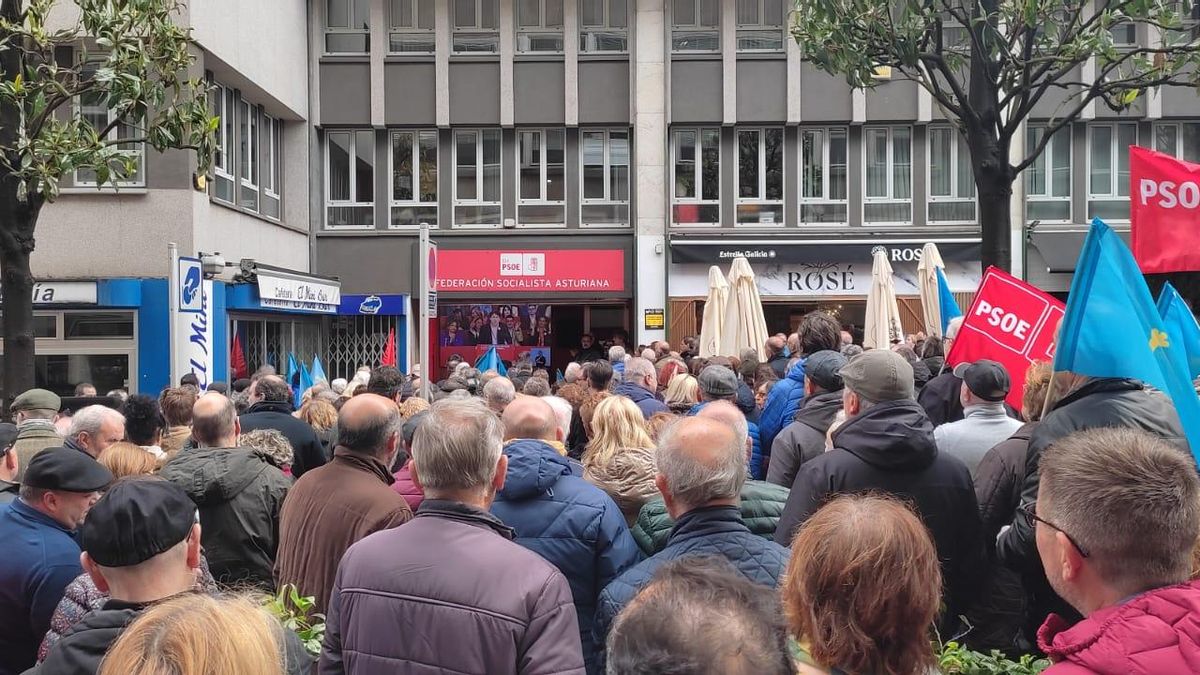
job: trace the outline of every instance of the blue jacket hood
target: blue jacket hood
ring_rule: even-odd
[[[635,403],[654,398],[653,394],[644,388],[633,383],[625,382],[614,388],[613,393],[630,399]]]
[[[573,474],[570,461],[561,455],[551,446],[539,440],[533,439],[517,439],[507,444],[503,449],[509,460],[505,483],[499,495],[507,500],[514,501],[532,498],[547,492],[562,476]]]
[[[787,374],[787,378],[800,383],[803,384],[805,376],[805,359],[799,359],[789,370]]]

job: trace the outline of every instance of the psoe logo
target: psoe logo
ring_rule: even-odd
[[[545,253],[500,253],[500,276],[545,276]]]
[[[360,314],[375,315],[381,310],[383,304],[381,298],[377,295],[369,295],[360,303],[359,310]]]

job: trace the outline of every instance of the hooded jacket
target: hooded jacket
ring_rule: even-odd
[[[788,489],[762,481],[749,480],[744,483],[740,496],[740,509],[742,520],[751,532],[772,541],[779,517],[787,500]],[[675,523],[667,511],[664,499],[660,496],[649,501],[643,506],[631,531],[639,547],[645,555],[650,556],[662,550],[666,545]]]
[[[555,567],[536,554],[512,542],[513,531],[489,513],[455,502],[426,498],[411,523],[368,536],[351,547],[340,564],[326,622],[327,629],[319,667],[320,675],[351,673],[487,673],[491,675],[583,675],[584,667],[576,615],[567,581]]]
[[[657,413],[670,411],[667,405],[657,399],[653,393],[638,385],[630,382],[623,382],[614,388],[613,394],[628,398],[636,404],[643,415],[644,419],[649,420],[651,416]]]
[[[948,371],[933,377],[919,390],[917,400],[925,411],[931,424],[936,427],[946,423],[953,422],[963,419],[964,412],[960,397],[963,380]]]
[[[160,475],[182,487],[198,507],[202,529],[202,543],[214,578],[224,586],[246,582],[267,589],[274,588],[273,569],[279,538],[279,514],[291,481],[265,459],[249,450],[238,448],[200,448],[182,452],[162,468]]]
[[[833,435],[833,450],[801,466],[775,534],[776,543],[789,544],[796,530],[831,497],[838,494],[880,491],[910,502],[931,532],[942,564],[949,619],[957,616],[969,607],[977,587],[976,578],[982,559],[978,506],[968,469],[960,460],[938,452],[931,425],[920,405],[910,399],[879,403],[845,422]]]
[[[585,663],[590,673],[597,673],[596,658],[603,647],[592,641],[592,625],[599,593],[620,573],[640,561],[642,557],[619,509],[607,494],[574,474],[572,462],[546,443],[531,439],[521,439],[508,443],[503,449],[509,460],[505,483],[490,511],[516,532],[515,542],[537,553],[560,570],[569,582],[579,625]]]
[[[805,398],[793,421],[782,429],[773,442],[766,478],[768,482],[790,489],[801,465],[825,453],[826,447],[826,435],[842,406],[843,391],[824,392]]]
[[[768,459],[773,448],[773,443],[777,434],[795,418],[804,398],[805,360],[801,359],[789,370],[787,377],[776,382],[769,393],[759,420],[760,441]]]
[[[293,463],[290,470],[293,477],[300,478],[306,471],[324,465],[327,459],[323,445],[317,434],[308,424],[292,415],[293,409],[291,402],[278,402],[260,401],[252,406],[239,417],[242,434],[259,429],[274,429],[279,431],[287,438],[293,449]]]
[[[1056,663],[1044,671],[1045,675],[1122,675],[1129,673],[1179,674],[1200,672],[1200,581],[1192,582],[1150,590],[1119,605],[1098,610],[1072,626],[1057,615],[1050,616],[1037,634],[1039,647]]]

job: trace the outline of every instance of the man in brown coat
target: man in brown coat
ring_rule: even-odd
[[[414,516],[403,498],[390,487],[394,480],[390,468],[400,447],[399,442],[402,421],[395,402],[375,394],[365,394],[349,399],[338,415],[338,438],[333,461],[306,473],[292,487],[283,506],[280,519],[280,540],[275,569],[277,585],[294,584],[302,596],[315,596],[317,612],[325,612],[333,585],[339,561],[350,546],[371,533],[401,525]]]

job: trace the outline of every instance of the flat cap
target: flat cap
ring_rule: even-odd
[[[871,349],[851,359],[840,371],[845,387],[865,398],[875,402],[915,399],[915,385],[913,368],[902,355],[887,349]]]
[[[842,390],[844,386],[843,380],[840,374],[841,369],[846,366],[848,360],[839,352],[828,350],[821,350],[809,355],[805,361],[804,371],[806,376],[815,384],[828,392],[834,392]]]
[[[733,396],[737,393],[738,386],[737,375],[730,369],[720,365],[709,365],[702,370],[698,379],[700,388],[712,398],[727,398]]]
[[[107,567],[124,567],[140,564],[174,547],[185,539],[196,522],[196,507],[183,488],[171,482],[156,477],[139,477],[117,481],[91,509],[81,529],[82,548],[96,564]]]
[[[26,391],[17,396],[10,407],[12,412],[27,410],[46,410],[59,411],[61,407],[61,398],[52,392],[44,389],[35,388]]]
[[[61,447],[44,449],[37,453],[28,464],[22,482],[24,486],[48,490],[84,493],[92,492],[104,489],[115,479],[109,470],[87,454],[76,449]]]

